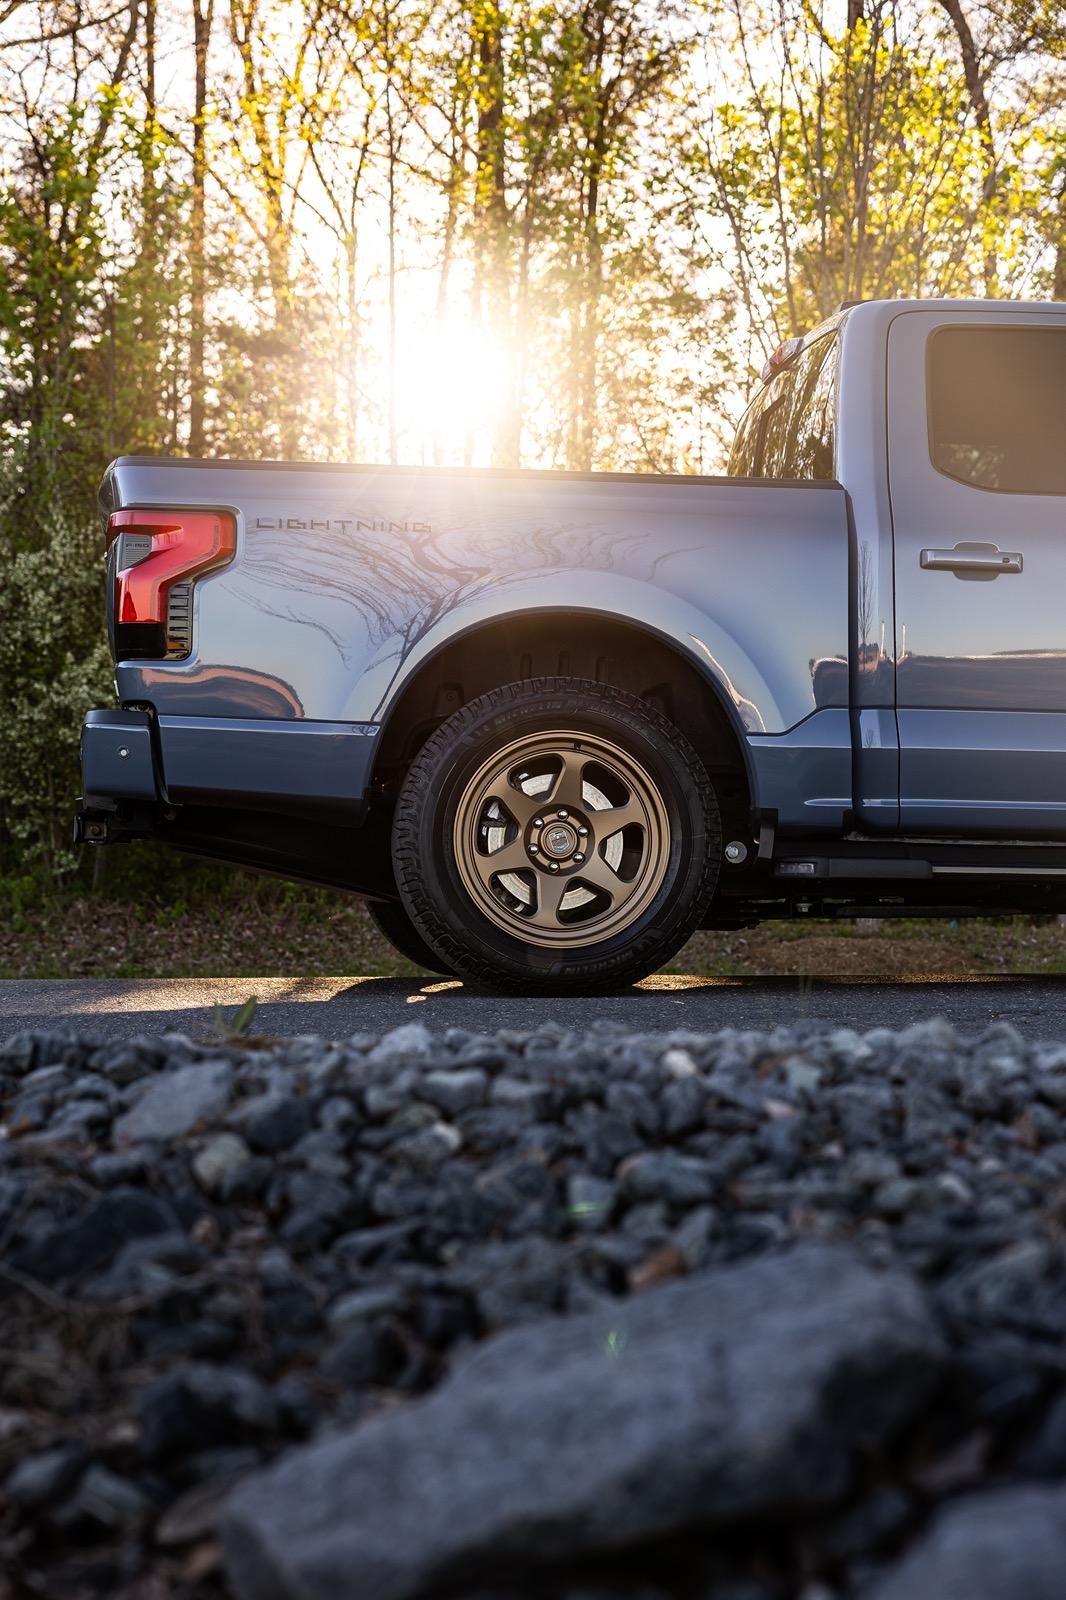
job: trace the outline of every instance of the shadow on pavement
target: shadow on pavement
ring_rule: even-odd
[[[1044,1038],[1066,1034],[1066,979],[1018,975],[933,978],[919,974],[885,980],[857,977],[706,978],[661,973],[632,988],[611,994],[560,998],[529,994],[498,995],[437,977],[402,979],[388,977],[9,980],[0,981],[0,1038],[24,1029],[76,1029],[115,1037],[175,1030],[203,1038],[217,1026],[218,1010],[229,1021],[249,995],[259,1000],[253,1031],[278,1038],[313,1032],[342,1039],[356,1033],[377,1033],[416,1020],[435,1030],[456,1027],[480,1033],[505,1028],[530,1030],[548,1022],[577,1030],[606,1020],[646,1032],[679,1030],[713,1032],[724,1027],[769,1029],[780,1023],[808,1019],[863,1030],[878,1026],[900,1028],[927,1016],[945,1016],[967,1034],[1003,1017]]]

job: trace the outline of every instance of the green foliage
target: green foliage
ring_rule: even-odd
[[[56,879],[70,872],[76,862],[69,845],[73,797],[79,792],[77,734],[86,709],[107,701],[112,672],[101,622],[103,612],[101,542],[96,528],[66,527],[57,515],[56,524],[36,547],[9,553],[0,593],[0,683],[6,687],[4,713],[0,720],[0,823],[27,863],[42,863]]]
[[[226,1020],[221,1005],[215,1004],[215,1025],[214,1030],[217,1037],[221,1039],[241,1037],[248,1034],[257,1009],[258,997],[252,994],[235,1010],[231,1018]]]

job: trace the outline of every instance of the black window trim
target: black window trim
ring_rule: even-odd
[[[934,343],[942,333],[952,331],[1002,331],[1015,332],[1021,329],[1060,333],[1066,337],[1066,318],[1058,319],[1059,327],[1045,320],[1031,321],[1012,316],[1003,320],[964,321],[949,319],[940,323],[928,333],[925,343],[925,396],[927,449],[930,466],[937,474],[966,489],[986,494],[1054,500],[1066,499],[1066,491],[1007,489],[976,483],[973,479],[960,477],[938,465],[934,453],[932,402],[932,353]]]

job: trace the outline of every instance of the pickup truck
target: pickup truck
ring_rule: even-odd
[[[632,982],[663,964],[697,928],[733,928],[771,917],[1048,912],[1066,909],[1066,304],[903,300],[854,304],[775,352],[739,426],[726,477],[354,466],[122,457],[109,466],[99,496],[107,543],[108,626],[116,667],[117,708],[91,711],[84,724],[76,838],[96,845],[148,834],[181,850],[353,890],[398,949],[431,969],[500,988],[582,993]]]

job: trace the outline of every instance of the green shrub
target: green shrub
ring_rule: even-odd
[[[58,523],[41,546],[12,554],[0,591],[0,687],[4,709],[0,721],[0,830],[8,837],[10,853],[20,855],[20,876],[43,870],[47,880],[59,882],[74,871],[79,861],[70,844],[72,810],[80,788],[79,741],[81,723],[87,708],[111,701],[113,670],[108,654],[104,625],[102,542],[97,528],[70,529]]]

